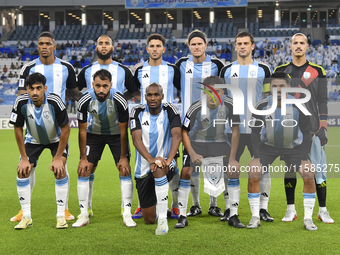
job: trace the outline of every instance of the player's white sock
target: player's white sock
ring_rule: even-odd
[[[230,209],[230,217],[238,213],[238,209],[240,198],[240,186],[239,179],[229,179],[228,182],[228,190],[230,201],[231,206]]]
[[[131,175],[129,176],[119,176],[121,189],[121,194],[124,208],[124,212],[123,215],[131,215],[131,210],[133,194],[133,184]]]
[[[36,167],[32,167],[29,177],[30,185],[31,196],[32,194],[35,183],[35,171]]]
[[[20,205],[21,203],[21,208],[23,211],[23,216],[27,216],[27,217],[31,218],[31,191],[30,182],[29,178],[18,178],[17,176],[17,191],[19,199]]]
[[[248,191],[248,198],[251,211],[253,217],[254,216],[260,218],[259,214],[260,204],[260,193],[249,193]]]
[[[89,177],[89,186],[88,201],[88,207],[92,209],[92,205],[93,189],[94,180],[95,178],[95,174],[93,173],[91,173]]]
[[[217,207],[217,198],[212,196],[210,196],[210,202],[209,207]]]
[[[228,178],[224,178],[225,186],[225,191],[223,192],[225,203],[225,210],[229,209],[230,207],[230,202],[228,190]]]
[[[66,176],[68,180],[67,186],[68,184],[67,194],[65,204],[65,208],[68,209],[68,202],[69,196],[70,182],[70,178],[69,174],[67,170],[67,161],[65,164],[65,170]]]
[[[66,177],[62,179],[55,179],[55,190],[57,206],[57,217],[61,216],[65,216],[65,208],[68,191],[68,178]]]
[[[319,207],[319,213],[326,212],[327,210],[327,208],[325,207]]]
[[[304,219],[312,219],[313,209],[315,205],[315,199],[316,193],[303,193],[304,201]]]
[[[295,204],[288,204],[287,206],[287,210],[295,211]]]
[[[88,216],[88,202],[89,184],[89,177],[78,177],[77,188],[79,204],[81,214],[84,215]]]
[[[172,196],[172,208],[178,208],[178,199],[179,181],[180,179],[179,172],[178,166],[175,171],[175,174],[169,184]]]
[[[180,215],[186,216],[187,207],[189,194],[190,190],[190,180],[186,180],[180,179],[179,181],[178,200],[179,200],[178,202],[180,213]]]
[[[259,183],[260,187],[260,209],[265,209],[267,212],[268,210],[268,205],[270,193],[271,185],[271,181],[270,174],[271,173],[267,172],[261,175]]]
[[[157,206],[156,206],[158,214],[158,218],[161,219],[166,219],[167,217],[167,212],[168,196],[169,184],[166,176],[164,176],[160,178],[155,178],[155,191],[157,199]]]
[[[191,190],[193,205],[196,206],[200,206],[199,198],[200,182],[200,177],[199,173],[195,172],[192,172],[191,178],[190,181],[191,186]]]

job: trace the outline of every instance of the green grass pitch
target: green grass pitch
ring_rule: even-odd
[[[16,171],[19,155],[13,130],[0,130],[0,137],[1,144],[0,153],[1,170],[0,187],[0,254],[138,254],[206,254],[210,253],[225,254],[338,254],[340,249],[338,238],[339,234],[340,210],[339,202],[340,178],[329,178],[327,182],[328,188],[327,208],[335,221],[335,224],[325,224],[317,220],[318,202],[314,210],[313,219],[319,229],[311,233],[303,228],[303,212],[302,181],[299,177],[296,192],[296,205],[298,216],[296,221],[289,223],[285,223],[281,221],[286,209],[286,205],[282,178],[273,178],[269,207],[269,211],[275,219],[272,223],[261,222],[261,227],[255,230],[241,229],[236,229],[214,217],[208,215],[209,197],[203,191],[203,180],[201,180],[201,191],[200,199],[203,212],[201,216],[189,219],[189,226],[184,229],[177,230],[173,228],[177,221],[170,219],[168,222],[170,230],[166,236],[155,236],[156,225],[145,225],[143,219],[137,220],[137,228],[127,228],[123,223],[120,213],[121,200],[118,173],[108,148],[106,148],[96,172],[94,187],[93,203],[94,217],[90,218],[90,225],[77,229],[70,227],[74,221],[69,222],[69,228],[64,230],[56,230],[56,209],[53,174],[49,169],[51,158],[48,150],[44,151],[40,158],[36,173],[36,184],[33,192],[32,203],[32,217],[34,226],[26,230],[16,231],[12,228],[17,224],[8,220],[18,212],[20,207],[16,190]],[[78,129],[72,129],[70,139],[70,156],[68,162],[68,168],[71,178],[69,205],[70,212],[75,216],[79,214],[77,194],[77,168],[79,157],[79,152],[77,139]],[[339,156],[340,144],[339,128],[329,128],[329,142],[326,151],[329,164],[340,164]],[[247,178],[241,178],[241,199],[239,209],[240,220],[245,224],[249,222],[251,215],[247,197]],[[241,161],[241,165],[247,165],[250,159],[247,151]],[[218,205],[224,210],[224,201],[222,195],[218,199]],[[137,207],[136,191],[135,189],[132,210]],[[134,168],[134,148],[132,152],[131,168]],[[188,207],[192,204],[190,195]],[[274,164],[282,164],[277,160]]]

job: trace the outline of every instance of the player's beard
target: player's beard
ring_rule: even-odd
[[[111,50],[106,53],[108,54],[101,54],[96,48],[96,53],[99,59],[103,60],[107,60],[111,58],[112,56],[113,51],[111,47]]]
[[[98,101],[101,102],[103,102],[107,99],[108,93],[106,94],[102,93],[96,94],[98,93],[94,92]],[[99,97],[99,95],[104,95],[104,97]]]

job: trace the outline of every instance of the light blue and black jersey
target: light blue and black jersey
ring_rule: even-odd
[[[65,105],[59,96],[53,93],[46,92],[43,103],[39,108],[36,107],[27,93],[18,96],[13,106],[10,121],[12,125],[23,127],[26,122],[27,130],[25,137],[25,143],[37,144],[41,144],[45,145],[53,143],[59,142],[61,132],[61,128],[69,123]]]
[[[177,127],[181,127],[181,122],[179,113],[176,107],[170,103],[163,103],[161,107],[161,112],[157,115],[151,115],[147,105],[140,105],[136,106],[131,110],[130,117],[130,124],[131,132],[138,130],[142,130],[142,141],[146,149],[153,158],[159,156],[166,159],[170,151],[172,138],[171,129]],[[143,178],[150,174],[150,165],[148,162],[136,149],[135,168],[135,178]]]
[[[137,67],[134,75],[134,79],[136,87],[140,88],[141,94],[141,104],[145,104],[145,98],[146,88],[152,83],[157,83],[161,85],[163,89],[164,98],[163,102],[168,102],[173,103],[174,98],[174,86],[177,90],[181,90],[180,81],[180,74],[178,68],[174,65],[167,62],[163,60],[160,66],[150,66],[148,61],[146,61]]]
[[[202,90],[198,89],[201,87],[200,81],[201,83],[206,77],[213,76],[218,76],[221,70],[224,65],[219,59],[213,58],[207,55],[203,63],[193,63],[193,56],[187,57],[182,58],[176,62],[176,66],[179,68],[181,76],[181,87],[182,109],[182,116],[184,116],[192,103],[202,98],[203,94]]]
[[[262,116],[253,114],[253,118],[251,124],[252,131],[256,134],[260,133],[261,137],[261,143],[271,146],[279,148],[286,148],[291,149],[303,143],[305,139],[305,133],[308,137],[311,129],[310,116],[304,115],[295,105],[287,104],[286,110],[286,114],[284,115],[281,114],[282,109],[278,108],[271,114]],[[256,107],[257,110],[266,110],[272,108],[272,96],[269,96],[260,100]],[[309,148],[305,151],[308,155]],[[290,99],[295,98],[289,95]],[[310,136],[307,140],[310,142]]]
[[[26,84],[25,79],[31,74],[37,72],[43,74],[46,78],[46,84],[48,92],[56,94],[60,96],[65,104],[65,97],[66,89],[73,89],[77,87],[75,72],[73,66],[69,63],[62,60],[56,57],[54,63],[50,65],[45,65],[41,62],[39,58],[36,59],[24,65],[20,72],[20,80],[18,90],[26,90]]]
[[[248,107],[248,100],[247,100],[250,89],[253,91],[252,104],[255,108],[255,106],[263,96],[264,89],[268,83],[268,79],[271,74],[269,67],[265,64],[261,64],[256,61],[249,65],[241,65],[236,61],[226,66],[221,70],[220,77],[224,78],[226,83],[238,87],[242,91],[244,100],[244,114],[240,116],[241,123],[240,128],[240,134],[249,134],[252,132],[248,126],[248,122],[251,118],[252,114]],[[228,89],[228,96],[233,97],[232,93]],[[227,133],[231,133],[231,129],[227,128]]]
[[[200,142],[204,143],[219,142],[229,142],[225,131],[226,126],[232,125],[233,126],[237,126],[240,121],[239,115],[233,115],[233,99],[225,95],[223,105],[219,105],[214,109],[210,109],[206,107],[205,111],[202,111],[202,104],[200,100],[193,103],[188,110],[184,119],[182,127],[185,130],[189,131],[189,137],[191,142]]]
[[[100,135],[115,135],[120,134],[119,123],[125,123],[129,120],[128,105],[126,99],[116,90],[112,88],[108,97],[104,102],[99,102],[97,99],[93,89],[89,89],[78,101],[78,115],[77,115],[79,123],[84,123],[88,122],[87,131],[88,133]]]
[[[122,94],[124,94],[125,90],[128,90],[131,94],[138,90],[134,88],[133,79],[132,81],[133,76],[129,68],[119,63],[114,61],[108,65],[101,65],[97,62],[87,66],[82,69],[78,76],[78,85],[79,91],[86,87],[88,89],[92,88],[93,77],[94,73],[102,69],[108,70],[112,76],[112,87]]]

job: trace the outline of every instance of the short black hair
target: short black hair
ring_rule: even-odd
[[[290,85],[290,77],[287,73],[279,71],[274,73],[273,73],[270,78],[271,83],[272,81],[272,80],[276,79],[280,79],[285,80],[288,85]]]
[[[150,86],[151,87],[158,87],[160,90],[162,95],[163,93],[163,87],[159,84],[155,82],[152,83],[146,87],[145,93],[146,91],[146,94]]]
[[[52,39],[54,41],[55,41],[55,37],[51,32],[46,31],[42,32],[38,37],[38,41],[41,37],[48,37]]]
[[[147,39],[147,46],[151,40],[158,40],[162,41],[163,45],[164,46],[166,42],[166,40],[162,35],[158,34],[152,34],[148,36]]]
[[[235,44],[237,39],[237,38],[248,37],[250,38],[252,46],[255,42],[254,36],[250,33],[245,31],[242,32],[240,32],[236,35],[235,40]]]
[[[102,80],[106,80],[107,79],[111,82],[112,77],[111,73],[107,70],[103,69],[101,69],[97,71],[93,74],[93,82],[97,76],[98,77]]]
[[[208,76],[210,77],[206,77],[203,81],[204,84],[212,85],[219,84],[225,84],[225,80],[223,78],[216,76]]]
[[[26,78],[26,81],[27,87],[32,87],[32,85],[37,84],[43,84],[45,87],[46,83],[46,77],[40,73],[36,72],[37,73],[33,73]]]

